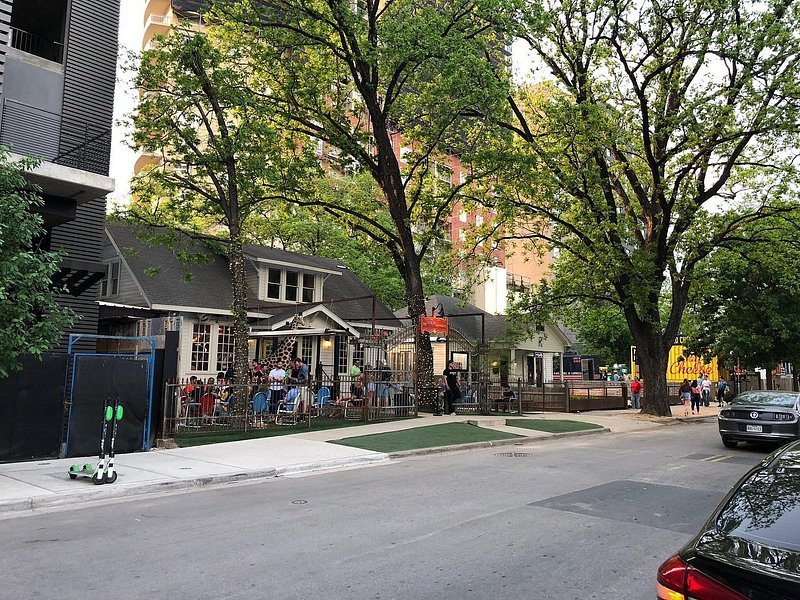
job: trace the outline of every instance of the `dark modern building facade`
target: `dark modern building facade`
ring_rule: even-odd
[[[47,233],[46,246],[65,251],[66,257],[57,278],[68,290],[61,300],[81,315],[74,332],[97,333],[97,283],[105,275],[100,256],[105,215],[105,196],[113,190],[113,181],[108,177],[113,104],[116,71],[119,0],[0,0],[0,144],[9,147],[13,155],[34,155],[42,160],[40,167],[27,174],[27,178],[41,187],[45,202],[42,212]]]
[[[109,175],[112,117],[118,47],[119,0],[0,0],[0,143],[10,149],[11,157],[34,156],[41,160],[40,166],[26,173],[27,179],[40,187],[45,202],[41,212],[46,230],[43,247],[64,252],[64,258],[55,279],[66,291],[58,300],[80,314],[80,319],[65,335],[54,351],[56,355],[66,353],[69,333],[97,334],[98,292],[106,271],[101,259],[107,195],[115,188]],[[6,454],[14,458],[20,453],[16,439],[30,434],[23,425],[29,417],[24,410],[37,395],[30,386],[41,375],[35,371],[43,367],[37,361],[26,361],[26,367],[13,384],[18,396],[28,403],[13,407],[7,399],[0,405],[0,461]],[[60,417],[63,424],[64,376],[50,371],[46,376],[60,382],[62,395]],[[94,350],[95,340],[88,338],[76,347],[89,352]]]

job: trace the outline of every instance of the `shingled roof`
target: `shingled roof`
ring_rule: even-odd
[[[144,294],[151,308],[155,305],[183,307],[192,312],[217,312],[229,310],[231,302],[230,277],[226,258],[212,252],[206,244],[182,235],[178,235],[178,246],[185,251],[202,255],[206,260],[185,265],[170,248],[149,244],[138,238],[133,228],[127,224],[110,222],[105,226],[109,238],[121,254]],[[327,273],[323,287],[322,303],[339,317],[349,322],[369,322],[372,316],[371,290],[349,269],[339,261],[255,245],[244,245],[245,256],[255,260],[247,265],[252,270],[258,262],[295,265]],[[250,311],[274,315],[266,323],[280,319],[307,305],[281,304],[259,299],[253,290],[248,289],[248,307]],[[382,325],[399,325],[392,312],[378,300],[375,315]],[[337,302],[349,298],[359,299]]]

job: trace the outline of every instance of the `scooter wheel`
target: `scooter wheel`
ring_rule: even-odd
[[[101,485],[105,483],[105,479],[104,475],[99,477],[93,477],[91,478],[92,482],[96,485]]]
[[[70,479],[77,479],[77,474],[70,472],[69,475]]]
[[[108,475],[104,475],[104,483],[114,483],[117,479],[117,473],[115,470],[110,478]]]

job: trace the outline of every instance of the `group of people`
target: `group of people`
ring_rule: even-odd
[[[689,381],[685,377],[679,389],[680,397],[684,407],[684,416],[688,416],[691,409],[691,414],[699,414],[701,405],[706,407],[710,406],[712,391],[713,387],[716,391],[716,399],[719,407],[725,403],[725,396],[727,389],[727,382],[721,378],[715,385],[708,377],[701,373],[696,380]]]
[[[289,371],[278,366],[267,372],[257,361],[253,361],[250,371],[250,384],[247,390],[241,390],[234,386],[232,368],[204,381],[195,376],[191,376],[188,383],[181,391],[182,400],[188,417],[218,417],[229,416],[238,410],[236,392],[241,392],[242,397],[252,398],[261,392],[268,401],[268,409],[270,413],[276,413],[279,406],[292,401],[300,395],[300,389],[309,383],[309,367],[303,360],[298,357],[293,359]]]
[[[354,360],[349,372],[351,380],[350,387],[350,394],[341,394],[337,399],[336,404],[350,406],[360,406],[365,399],[369,405],[376,405],[387,406],[392,391],[394,387],[392,381],[392,372],[385,360],[378,360],[375,368],[368,364],[362,367],[358,360]]]
[[[236,401],[233,391],[232,380],[226,376],[226,372],[219,372],[216,378],[212,376],[205,381],[195,376],[190,376],[188,384],[182,389],[182,400],[186,409],[186,417],[196,417],[201,415],[205,417],[214,417],[229,414],[233,409],[233,405]]]

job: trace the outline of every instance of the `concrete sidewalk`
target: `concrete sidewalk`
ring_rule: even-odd
[[[374,423],[344,428],[184,448],[118,455],[115,459],[115,468],[119,474],[115,484],[95,485],[87,478],[69,479],[68,470],[71,464],[96,463],[97,457],[44,460],[20,463],[0,464],[0,515],[53,507],[67,507],[87,502],[107,500],[157,492],[189,489],[232,482],[340,468],[386,463],[392,459],[391,455],[329,443],[344,438],[403,430],[453,422],[466,422],[522,436],[514,439],[398,453],[395,457],[480,447],[510,445],[573,435],[592,433],[636,431],[657,428],[678,419],[655,420],[642,418],[630,411],[599,411],[588,413],[554,413],[494,416],[425,416],[410,420]],[[604,427],[588,432],[557,434],[505,426],[505,418],[560,419],[590,422]],[[712,408],[706,416],[712,416]]]

